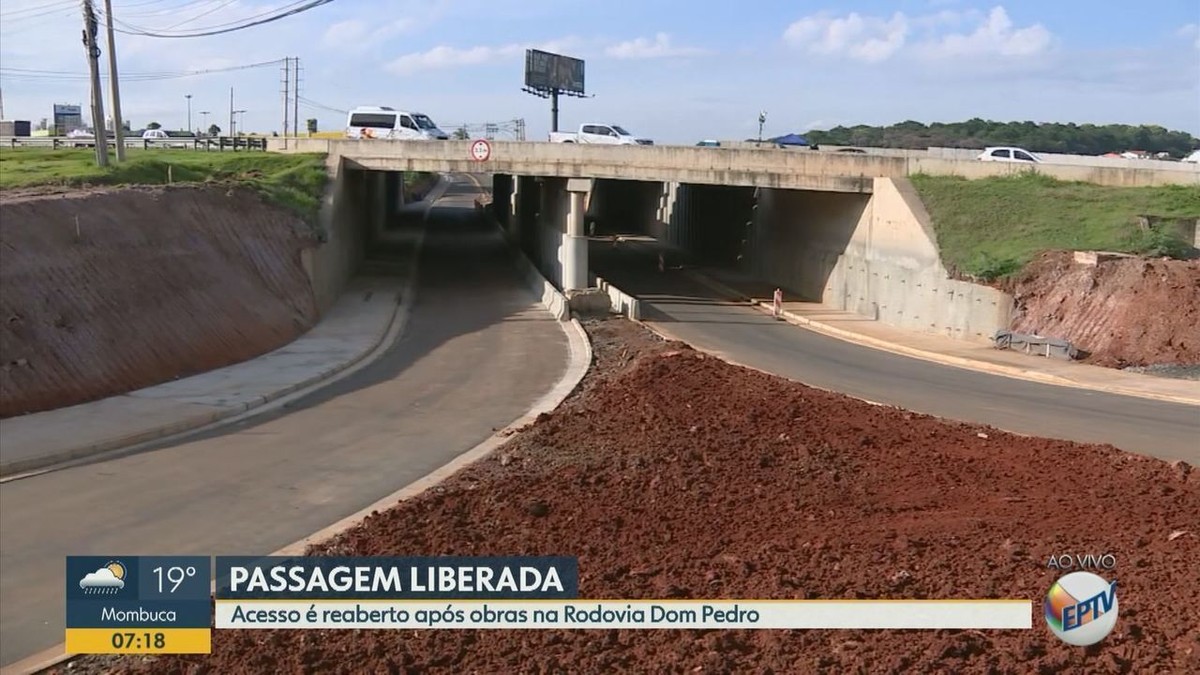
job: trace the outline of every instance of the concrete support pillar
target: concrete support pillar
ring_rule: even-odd
[[[517,238],[523,251],[536,263],[540,254],[540,228],[537,217],[539,207],[541,187],[536,181],[534,177],[526,176],[520,176],[518,180]]]
[[[492,199],[491,208],[504,233],[511,233],[511,211],[513,184],[513,177],[505,174],[494,174],[492,181]]]
[[[587,188],[590,181],[573,179],[567,181],[566,192],[568,200],[563,243],[563,270],[562,291],[581,290],[589,288],[588,250],[588,241],[584,227],[587,204]]]
[[[372,234],[382,233],[385,229],[388,221],[390,210],[388,183],[389,173],[376,171],[369,174],[371,179],[369,191],[372,196],[371,202],[371,218],[370,225]]]
[[[403,174],[399,172],[389,172],[390,189],[392,193],[389,199],[393,207],[397,211],[404,206],[406,200],[405,196],[407,192]]]

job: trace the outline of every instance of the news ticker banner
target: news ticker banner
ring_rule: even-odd
[[[632,600],[578,598],[579,566],[576,557],[242,557],[216,557],[215,597],[211,597],[212,559],[204,557],[71,557],[67,559],[67,652],[72,653],[210,653],[212,627],[219,629],[919,629],[1031,629],[1033,603],[1028,600]]]

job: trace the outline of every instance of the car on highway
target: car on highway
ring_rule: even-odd
[[[699,147],[721,147],[720,141],[714,140],[703,140],[695,144]]]
[[[635,136],[620,126],[613,124],[586,123],[580,125],[579,132],[551,132],[549,138],[550,142],[565,143],[594,144],[629,145],[654,145],[652,140]]]
[[[145,140],[151,141],[152,147],[183,148],[188,148],[193,146],[196,139],[195,134],[188,132],[180,132],[172,133],[160,128],[155,129],[146,129],[140,136]]]
[[[1041,160],[1037,158],[1034,154],[1021,148],[1008,146],[1006,147],[988,147],[976,158],[981,161],[998,162],[1010,162],[1041,163]]]
[[[361,106],[349,111],[345,136],[351,139],[437,140],[449,140],[449,134],[439,128],[431,118],[423,113],[402,111],[387,106]]]

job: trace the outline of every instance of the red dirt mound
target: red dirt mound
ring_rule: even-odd
[[[1112,367],[1145,366],[1160,364],[1200,365],[1200,262],[1163,259],[1126,258],[1104,261],[1094,266],[1075,263],[1071,252],[1056,251],[1043,254],[1024,269],[1011,286],[1017,314],[1012,324],[1012,330],[1068,340],[1090,354],[1084,360],[1093,364]]]
[[[1053,637],[1038,614],[1030,631],[327,631],[216,631],[211,656],[134,659],[91,658],[73,664],[70,673],[376,673],[547,673],[1062,672],[1200,672],[1200,576],[1200,472],[1104,447],[1028,438],[868,404],[731,365],[684,348],[651,340],[635,324],[613,319],[589,324],[598,360],[584,391],[519,434],[497,452],[432,490],[383,513],[311,553],[340,555],[559,554],[579,556],[583,598],[1017,598],[1040,599],[1057,576],[1045,567],[1051,554],[1109,552],[1117,557],[1122,611],[1115,632],[1096,648],[1071,648]]]
[[[4,417],[87,402],[243,361],[286,344],[311,327],[318,313],[300,255],[312,238],[298,217],[245,189],[219,186],[82,191],[38,196],[6,196],[0,204],[0,353],[0,415]]]

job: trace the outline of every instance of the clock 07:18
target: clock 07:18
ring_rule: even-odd
[[[165,648],[165,635],[162,633],[155,633],[113,632],[111,642],[114,649],[141,649],[148,648],[161,649]]]

